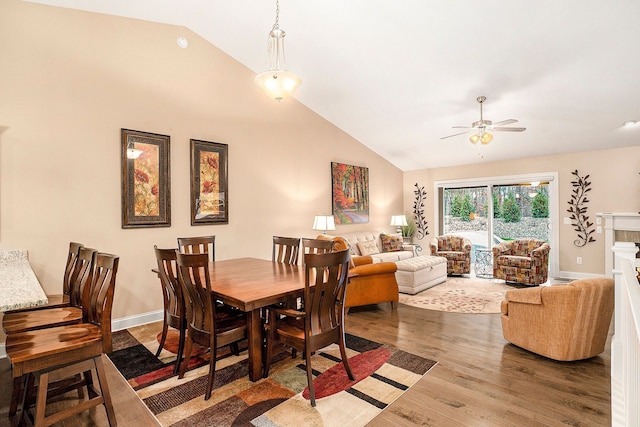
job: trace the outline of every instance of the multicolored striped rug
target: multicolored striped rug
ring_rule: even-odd
[[[315,378],[316,407],[311,407],[308,395],[305,364],[301,358],[292,359],[289,352],[280,353],[271,368],[269,377],[256,382],[249,381],[246,349],[238,356],[228,355],[217,362],[214,390],[210,401],[203,400],[208,365],[201,357],[191,357],[190,368],[183,379],[179,380],[173,374],[175,355],[165,349],[173,349],[177,334],[170,336],[159,358],[154,356],[158,344],[155,338],[149,340],[134,328],[114,333],[114,352],[108,355],[116,367],[163,426],[341,426],[363,426],[406,391],[433,367],[437,362],[384,345],[351,335],[346,336],[350,365],[356,380],[349,380],[340,361],[338,346],[330,346],[316,353],[311,360]]]

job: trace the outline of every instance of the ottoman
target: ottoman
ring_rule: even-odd
[[[395,274],[398,285],[399,292],[410,294],[416,294],[426,289],[446,281],[447,275],[447,259],[443,257],[431,256],[424,255],[396,262],[397,270]]]

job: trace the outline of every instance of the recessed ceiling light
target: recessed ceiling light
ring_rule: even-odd
[[[188,40],[184,37],[180,37],[178,38],[177,39],[177,43],[179,47],[183,48],[183,49],[188,47]]]
[[[624,122],[623,126],[626,127],[632,127],[638,124],[640,122],[633,120],[629,121]]]

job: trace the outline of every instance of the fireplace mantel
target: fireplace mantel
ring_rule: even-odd
[[[610,277],[613,277],[614,259],[614,254],[612,249],[616,241],[616,232],[620,232],[625,231],[635,235],[637,232],[640,236],[640,214],[636,213],[619,213],[603,212],[596,215],[604,219],[605,256],[605,274]],[[627,241],[640,242],[640,237],[633,240],[624,239]]]

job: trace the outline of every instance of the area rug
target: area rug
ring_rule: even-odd
[[[108,355],[116,367],[163,426],[340,426],[364,426],[426,374],[437,362],[349,334],[346,337],[350,365],[356,381],[349,380],[341,362],[338,346],[330,346],[316,353],[312,358],[316,399],[316,407],[311,407],[308,394],[305,363],[301,358],[292,359],[290,353],[282,352],[272,364],[269,377],[255,382],[249,381],[246,349],[238,356],[228,355],[217,362],[213,394],[208,402],[203,399],[208,365],[201,357],[192,357],[189,369],[183,379],[179,380],[173,374],[175,355],[165,350],[156,358],[157,341],[142,343],[136,337],[136,329],[114,332],[114,352]],[[171,334],[165,347],[171,349],[176,337]]]
[[[421,308],[440,311],[462,313],[479,313],[483,314],[500,313],[500,305],[507,290],[521,288],[525,285],[506,284],[502,281],[498,282],[488,279],[461,277],[447,277],[447,281],[414,295],[400,294],[399,302],[408,305]]]

